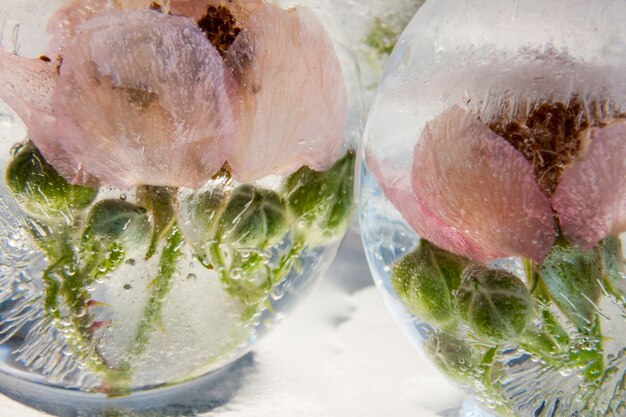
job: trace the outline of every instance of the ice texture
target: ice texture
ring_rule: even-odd
[[[621,120],[600,128],[591,128],[584,134],[586,147],[576,161],[566,169],[553,199],[553,206],[559,214],[561,226],[566,237],[586,250],[593,248],[597,242],[606,236],[618,235],[626,230],[626,121]]]

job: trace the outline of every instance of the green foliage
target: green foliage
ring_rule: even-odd
[[[106,247],[110,244],[115,243],[130,249],[145,247],[151,233],[151,226],[146,209],[121,200],[104,200],[97,203],[92,209],[87,220],[87,226],[83,235],[83,245],[96,245],[95,250]]]
[[[404,27],[398,24],[394,21],[390,21],[389,15],[387,19],[377,17],[374,22],[366,38],[366,44],[372,48],[380,54],[391,54],[396,43]]]
[[[67,345],[84,366],[102,378],[102,390],[111,397],[129,394],[134,362],[144,353],[160,323],[163,306],[171,289],[187,240],[207,268],[217,272],[227,292],[242,302],[242,320],[248,321],[257,315],[262,305],[271,308],[269,294],[294,268],[298,268],[301,254],[309,245],[319,243],[318,236],[310,239],[308,233],[323,229],[323,239],[334,239],[346,229],[352,209],[355,154],[349,153],[325,173],[303,168],[286,180],[278,192],[255,185],[242,185],[233,189],[233,181],[227,177],[221,183],[194,193],[178,204],[178,190],[169,187],[141,186],[137,188],[135,204],[119,199],[108,199],[94,203],[98,190],[68,184],[44,159],[34,147],[27,145],[15,156],[7,173],[7,184],[28,213],[27,226],[38,245],[46,253],[49,266],[42,276],[45,288],[42,302],[47,317],[65,337]],[[120,267],[126,259],[142,254],[148,258],[159,254],[158,269],[149,287],[150,293],[124,361],[120,364],[108,364],[99,350],[96,331],[107,323],[95,320],[92,308],[107,309],[104,304],[91,300],[94,283],[104,279]],[[289,229],[297,217],[304,233],[289,234]]]
[[[136,193],[137,203],[148,210],[153,229],[151,242],[145,258],[150,258],[155,254],[158,243],[164,238],[174,224],[176,216],[174,205],[177,189],[170,187],[143,186],[138,188]]]
[[[396,2],[385,15],[376,17],[365,39],[365,43],[378,54],[384,57],[391,53],[404,29],[409,23],[416,12],[424,2],[424,0],[405,0]]]
[[[587,251],[582,251],[576,246],[567,244],[563,245],[558,244],[553,247],[540,268],[541,278],[551,298],[559,307],[576,325],[582,333],[588,333],[595,320],[598,301],[601,294],[601,281],[603,273],[602,261],[595,250]]]
[[[188,239],[191,237],[190,242],[196,249],[197,252],[202,252],[202,249],[206,244],[215,240],[220,217],[229,200],[231,188],[225,185],[201,190],[190,195],[181,203],[183,220],[179,224],[184,228],[185,234]]]
[[[453,293],[460,285],[462,272],[469,262],[468,260],[438,248],[426,240],[422,240],[417,250],[405,256],[399,261],[392,265],[391,281],[398,295],[415,314],[424,320],[444,328],[453,327],[457,321],[457,316],[453,304]]]
[[[541,265],[528,260],[522,260],[532,293],[524,282],[513,273],[476,264],[445,251],[424,240],[414,252],[406,255],[391,266],[391,281],[398,296],[412,312],[421,319],[435,326],[430,333],[424,349],[438,368],[453,380],[480,392],[483,397],[499,405],[498,410],[505,415],[516,415],[508,406],[508,398],[502,385],[506,364],[499,355],[509,356],[510,348],[532,355],[546,368],[573,370],[581,379],[581,391],[591,399],[617,369],[607,362],[598,306],[605,288],[607,296],[611,295],[623,301],[623,294],[618,291],[623,285],[625,263],[621,243],[617,238],[607,237],[591,251],[584,251],[559,239]],[[554,314],[556,306],[577,326],[578,331],[568,331]]]
[[[217,233],[217,240],[239,248],[248,248],[261,249],[283,237],[288,228],[285,203],[281,196],[275,192],[255,187],[251,185],[242,185],[235,190],[222,214],[218,224]]]
[[[84,266],[83,270],[86,275],[86,283],[103,278],[117,269],[129,253],[144,252],[148,246],[150,237],[150,222],[145,209],[121,200],[103,200],[94,205],[88,216],[87,225],[82,235],[80,248]]]
[[[474,265],[464,270],[461,286],[456,292],[456,305],[461,316],[477,336],[494,343],[511,342],[517,339],[528,327],[533,311],[533,307],[529,290],[521,280],[507,271],[490,269],[482,266]]]
[[[432,359],[435,365],[446,375],[453,380],[462,384],[470,384],[480,376],[479,367],[480,361],[479,356],[475,350],[466,342],[446,332],[433,332],[430,337],[425,346],[426,351]]]
[[[72,211],[85,209],[93,202],[97,194],[97,190],[92,188],[70,184],[47,162],[36,148],[30,144],[26,144],[19,150],[10,163],[6,171],[6,183],[20,204],[28,213],[38,217],[54,218],[64,216],[69,216]]]
[[[308,167],[303,167],[287,179],[286,186],[287,204],[292,214],[303,227],[310,240],[316,234],[321,234],[321,240],[331,240],[342,234],[349,224],[353,208],[355,153],[349,152],[333,166],[328,170],[324,172],[315,171]]]
[[[129,353],[130,359],[134,359],[143,353],[149,342],[156,326],[161,323],[162,306],[171,289],[179,258],[183,255],[181,248],[184,242],[183,237],[177,226],[173,226],[166,240],[161,256],[157,275],[150,284],[152,291],[143,312],[142,318],[135,333],[135,341]]]
[[[602,260],[604,271],[604,283],[608,291],[617,298],[625,302],[626,296],[623,290],[626,278],[626,261],[624,257],[623,247],[619,238],[614,236],[609,236],[602,241],[599,245],[599,249]]]

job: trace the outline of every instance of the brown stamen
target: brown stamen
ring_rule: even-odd
[[[237,25],[235,18],[225,6],[211,6],[207,8],[207,13],[198,21],[198,25],[206,35],[209,40],[216,48],[223,57],[232,44],[241,30]]]
[[[150,10],[152,10],[156,11],[160,13],[163,13],[163,9],[161,5],[160,4],[156,2],[152,2],[150,6],[149,7]]]
[[[57,74],[60,76],[63,63],[63,58],[60,54],[57,58],[57,62],[56,69]]]
[[[503,137],[526,157],[533,167],[541,189],[549,195],[554,193],[560,180],[564,168],[573,161],[581,150],[582,141],[581,132],[590,127],[603,124],[598,120],[590,120],[589,114],[583,104],[575,98],[566,104],[558,102],[554,103],[543,102],[535,105],[527,116],[518,118],[512,121],[497,120],[489,125],[492,130]]]

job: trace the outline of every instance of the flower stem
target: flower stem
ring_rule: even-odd
[[[297,258],[305,246],[305,241],[302,239],[296,239],[293,243],[288,253],[282,256],[280,261],[277,267],[272,270],[273,281],[274,283],[278,282],[284,278],[290,271],[292,267],[297,266]]]
[[[104,390],[109,394],[115,395],[119,392],[126,392],[128,388],[128,378],[124,370],[111,368],[99,352],[93,341],[93,319],[88,313],[88,303],[91,298],[90,294],[85,288],[85,282],[88,278],[88,271],[79,268],[78,262],[69,241],[64,241],[63,249],[56,260],[44,271],[42,279],[45,285],[43,304],[45,314],[52,322],[57,329],[65,335],[65,339],[80,362],[94,373],[102,377]],[[68,311],[66,316],[61,311],[58,300],[61,295],[64,299]]]
[[[182,255],[181,247],[184,242],[182,234],[175,224],[171,230],[162,253],[158,270],[158,274],[150,284],[152,292],[144,309],[143,316],[139,324],[135,334],[135,341],[129,352],[127,361],[130,363],[134,359],[140,356],[145,350],[150,341],[155,328],[161,323],[162,317],[162,309],[164,301],[171,289],[178,260]]]

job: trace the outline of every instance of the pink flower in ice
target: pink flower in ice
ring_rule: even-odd
[[[28,128],[30,138],[50,163],[69,180],[80,184],[93,177],[105,183],[122,187],[149,185],[199,187],[228,163],[235,178],[243,182],[271,175],[288,175],[305,164],[317,169],[329,168],[343,148],[347,101],[340,65],[332,44],[321,24],[313,14],[302,8],[283,9],[257,0],[176,0],[163,7],[155,2],[139,0],[75,0],[59,11],[51,23],[52,40],[48,52],[49,58],[28,59],[0,51],[0,96],[21,116]]]
[[[600,128],[591,128],[584,132],[584,139],[586,146],[576,161],[567,168],[553,199],[553,207],[559,215],[561,228],[566,238],[586,249],[590,249],[600,240],[609,235],[617,235],[626,230],[626,121],[620,120]]]
[[[553,196],[540,188],[533,166],[522,153],[488,126],[458,106],[454,106],[427,123],[414,149],[412,172],[395,174],[369,154],[368,161],[385,194],[418,234],[442,248],[484,263],[503,257],[520,256],[541,262],[554,243],[557,232],[555,218],[560,219],[560,227],[565,237],[584,248],[590,248],[607,235],[618,234],[626,229],[626,122],[613,122],[603,127],[591,127],[581,133],[582,151],[575,161],[566,167]]]

